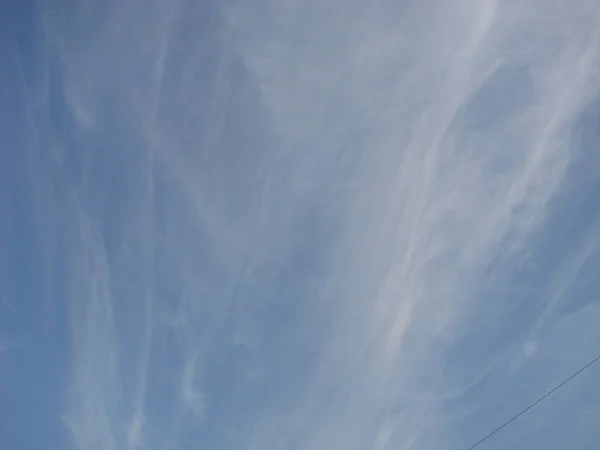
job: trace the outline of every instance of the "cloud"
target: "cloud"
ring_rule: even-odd
[[[581,239],[564,251],[566,266],[547,257],[554,222],[561,220],[560,194],[577,183],[570,171],[574,160],[588,153],[571,145],[571,130],[584,105],[598,92],[593,79],[599,68],[597,6],[587,1],[545,3],[542,18],[539,2],[386,2],[326,1],[209,4],[159,1],[93,2],[63,6],[70,14],[39,6],[47,59],[61,63],[51,67],[57,104],[45,104],[46,126],[37,125],[59,154],[44,182],[61,186],[58,241],[65,244],[60,257],[70,320],[71,366],[65,419],[76,448],[191,448],[198,442],[217,448],[330,448],[425,449],[467,444],[522,398],[501,395],[516,374],[506,369],[516,354],[557,362],[558,353],[540,355],[544,340],[573,335],[577,322],[598,341],[592,324],[577,314],[567,320],[560,307],[595,255]],[[533,364],[519,366],[515,373],[526,373],[550,383]],[[598,318],[598,308],[589,307],[591,318]]]
[[[197,416],[204,416],[204,412],[205,408],[203,396],[194,388],[195,364],[191,361],[189,361],[185,368],[182,381],[181,392],[184,401],[188,406],[191,412],[192,412]]]
[[[139,448],[141,441],[141,436],[143,425],[143,417],[139,414],[135,414],[130,427],[128,437],[128,448]]]
[[[524,345],[523,352],[524,354],[527,358],[533,355],[537,349],[538,344],[534,341],[529,341]]]

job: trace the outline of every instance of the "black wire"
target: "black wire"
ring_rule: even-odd
[[[491,437],[500,431],[508,425],[527,412],[543,400],[562,387],[585,370],[591,366],[595,363],[600,360],[600,355],[596,357],[583,367],[549,391],[541,397],[514,416],[470,447],[466,450],[472,450]]]

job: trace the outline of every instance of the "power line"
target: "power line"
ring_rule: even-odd
[[[580,369],[545,394],[534,402],[522,410],[517,414],[495,429],[466,450],[472,450],[477,447],[482,443],[500,431],[508,425],[527,412],[534,407],[539,403],[559,389],[591,366],[595,363],[600,360],[600,354]]]

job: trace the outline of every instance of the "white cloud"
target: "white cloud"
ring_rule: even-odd
[[[76,448],[187,448],[200,441],[216,448],[326,448],[429,449],[456,438],[451,425],[466,419],[480,404],[447,411],[519,353],[532,357],[543,336],[533,328],[542,315],[557,324],[552,304],[571,287],[592,253],[570,253],[572,261],[557,279],[557,296],[530,307],[520,293],[517,269],[546,223],[575,152],[569,145],[569,131],[584,102],[597,91],[594,77],[598,70],[597,6],[587,1],[543,3],[539,1],[379,2],[335,1],[228,3],[213,11],[203,2],[155,2],[84,3],[64,19],[49,9],[41,11],[49,51],[63,63],[62,95],[71,112],[69,126],[53,138],[75,168],[58,164],[70,214],[64,257],[68,261],[73,357],[67,420]]]
[[[536,352],[538,344],[534,341],[529,341],[527,342],[526,342],[523,348],[523,352],[525,357],[530,357]]]
[[[182,382],[181,390],[181,394],[185,403],[194,415],[202,417],[205,413],[205,403],[203,395],[199,392],[198,392],[194,386],[195,370],[196,372],[195,363],[192,361],[188,361],[185,366]]]
[[[140,413],[136,413],[133,418],[129,429],[128,440],[128,448],[132,449],[140,447],[142,433],[143,423],[143,417]]]

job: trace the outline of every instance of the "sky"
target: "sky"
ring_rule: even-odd
[[[0,450],[100,450],[464,450],[600,354],[600,3],[596,0],[211,0],[4,0],[0,6]],[[600,367],[598,363],[481,445],[479,449],[597,450],[600,440]]]

